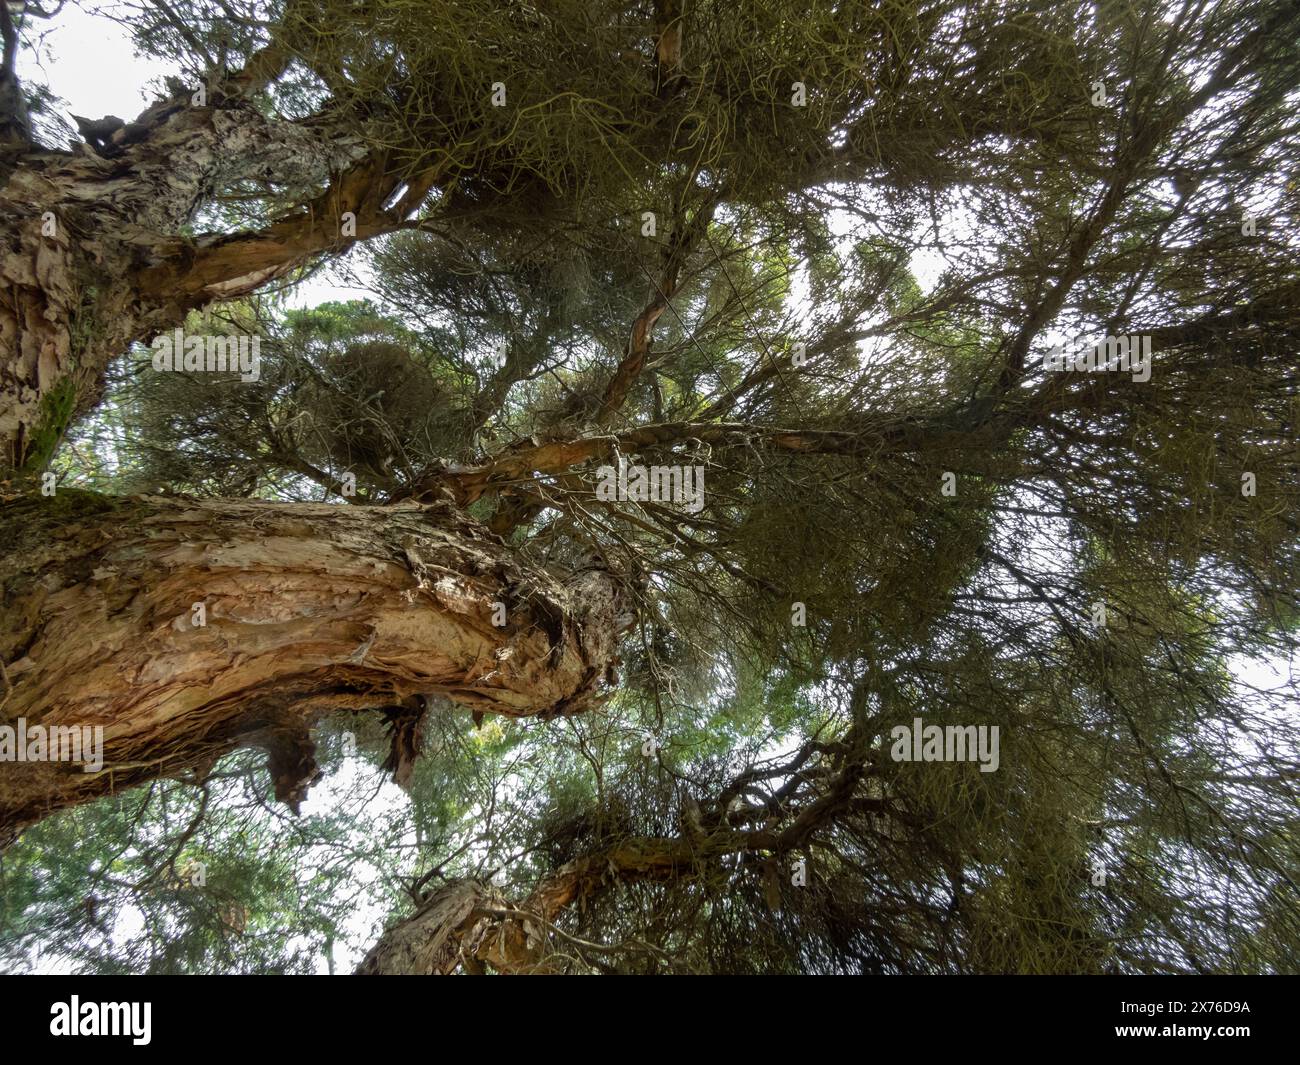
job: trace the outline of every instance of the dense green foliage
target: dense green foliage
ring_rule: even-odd
[[[356,955],[439,878],[494,876],[513,899],[570,860],[632,838],[683,837],[700,819],[715,843],[673,878],[616,878],[567,909],[554,934],[555,965],[576,972],[1283,972],[1300,968],[1300,707],[1296,685],[1300,528],[1299,16],[1282,0],[1164,3],[693,3],[684,9],[680,67],[655,65],[654,5],[573,0],[544,4],[288,1],[234,24],[235,4],[176,3],[185,38],[151,6],[131,17],[143,47],[197,64],[189,36],[237,60],[275,29],[299,59],[266,100],[291,116],[325,107],[411,166],[453,174],[406,231],[364,244],[348,261],[370,298],[290,310],[280,295],[215,307],[206,330],[255,331],[263,338],[261,377],[152,373],[144,350],[117,364],[106,400],[56,458],[63,483],[103,489],[382,503],[434,482],[447,463],[487,464],[520,439],[571,440],[673,426],[631,459],[706,468],[704,509],[595,499],[595,462],[498,485],[473,506],[530,559],[561,570],[596,555],[642,589],[617,695],[596,713],[566,720],[482,722],[440,706],[407,795],[381,784],[385,735],[363,715],[326,726],[328,804],[297,821],[268,805],[266,775],[249,751],[230,757],[204,787],[172,781],[48,819],[0,857],[0,958],[21,969],[42,949],[73,968],[101,971],[282,971],[317,968],[331,941]],[[890,728],[925,722],[1000,727],[1000,767],[891,759]],[[1044,373],[1042,356],[1065,336],[1153,338],[1152,376]],[[672,286],[644,365],[618,403],[605,403],[638,314]],[[287,189],[221,188],[209,212],[234,228],[285,208]],[[179,882],[197,860],[208,862],[206,889]],[[359,736],[356,758],[342,756],[343,730]]]

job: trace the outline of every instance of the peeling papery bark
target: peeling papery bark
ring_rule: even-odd
[[[369,507],[150,497],[115,498],[61,489],[55,497],[8,503],[0,513],[0,662],[5,666],[0,724],[104,727],[104,768],[87,774],[79,764],[0,762],[0,834],[9,835],[53,810],[186,770],[202,772],[219,756],[241,745],[268,749],[279,796],[296,803],[316,774],[309,734],[310,723],[331,710],[407,706],[424,696],[441,695],[475,710],[515,716],[575,714],[595,706],[615,665],[619,629],[627,623],[621,585],[611,573],[595,567],[561,578],[521,565],[502,541],[449,503]]]
[[[504,896],[490,885],[474,880],[452,881],[432,894],[414,915],[388,929],[355,971],[360,975],[448,975],[463,965],[475,972],[481,971],[477,956],[489,935],[500,930],[491,911],[507,904]]]

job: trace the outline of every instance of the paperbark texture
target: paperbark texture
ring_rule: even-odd
[[[96,774],[62,763],[4,763],[0,777],[0,829],[9,835],[50,811],[183,770],[201,771],[223,753],[249,743],[268,747],[282,797],[297,799],[315,774],[307,729],[328,710],[391,707],[425,695],[443,695],[476,711],[516,716],[573,714],[590,708],[616,662],[616,635],[623,624],[621,587],[603,568],[584,569],[562,581],[519,563],[501,540],[448,503],[377,508],[155,497],[112,498],[62,489],[55,498],[11,502],[0,515],[0,592],[0,662],[5,663],[3,722],[104,727],[104,768]],[[202,604],[205,624],[195,625],[195,604]]]

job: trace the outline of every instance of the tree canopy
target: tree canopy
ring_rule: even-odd
[[[158,103],[98,140],[59,123],[54,86],[12,84],[25,102],[0,157],[5,225],[65,179],[69,235],[68,328],[24,363],[29,326],[9,325],[11,386],[3,530],[70,528],[69,504],[172,515],[211,500],[254,500],[276,516],[266,551],[326,502],[397,533],[419,513],[452,514],[488,546],[462,572],[505,568],[560,656],[574,575],[608,575],[620,591],[604,622],[617,656],[583,652],[579,695],[533,716],[448,683],[314,701],[294,750],[321,772],[286,776],[263,703],[242,694],[254,724],[191,758],[159,741],[147,774],[34,819],[0,855],[0,965],[99,971],[311,971],[338,963],[365,972],[1191,973],[1295,971],[1300,954],[1300,600],[1300,270],[1300,10],[1282,0],[1159,3],[546,0],[538,3],[153,0],[112,9],[143,54],[169,65]],[[36,562],[15,548],[0,578],[12,600],[0,661],[18,707],[39,638]],[[257,337],[257,374],[156,369],[156,336]],[[1051,353],[1116,337],[1145,340],[1150,373],[1053,369]],[[893,737],[922,724],[995,739],[995,761],[929,759]],[[600,487],[629,467],[698,487],[698,503]],[[5,40],[33,45],[45,13],[5,15]],[[327,275],[363,290],[348,301],[297,299]],[[115,261],[119,288],[93,272]]]

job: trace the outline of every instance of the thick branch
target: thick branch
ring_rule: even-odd
[[[105,762],[99,773],[68,765],[4,763],[0,786],[0,829],[11,831],[53,809],[201,764],[268,731],[291,737],[325,711],[390,706],[414,695],[440,694],[476,710],[515,716],[573,714],[595,705],[615,657],[624,599],[618,582],[605,570],[584,570],[565,581],[518,564],[502,542],[449,505],[383,508],[139,497],[115,499],[61,489],[56,497],[11,503],[0,519],[0,539],[9,549],[0,559],[0,660],[5,666],[4,719],[34,725],[104,726]]]
[[[761,774],[754,770],[741,774],[704,819],[693,802],[682,820],[682,835],[628,838],[578,858],[545,875],[523,902],[512,904],[490,885],[473,880],[452,881],[431,895],[413,915],[387,930],[357,969],[359,975],[448,975],[463,966],[467,971],[482,972],[485,964],[502,973],[546,973],[547,936],[567,907],[638,881],[692,878],[724,856],[739,854],[783,855],[808,845],[812,837],[851,807],[878,817],[894,814],[886,801],[856,793],[868,770],[870,751],[864,728],[855,725],[838,744],[807,744],[785,768],[802,768],[814,752],[829,753],[832,759],[818,774],[795,776],[804,789],[796,799],[793,784],[784,789],[779,805],[786,818],[784,828],[777,827],[778,816],[764,816],[764,825],[750,829],[741,827],[750,817],[729,811],[730,800]]]

